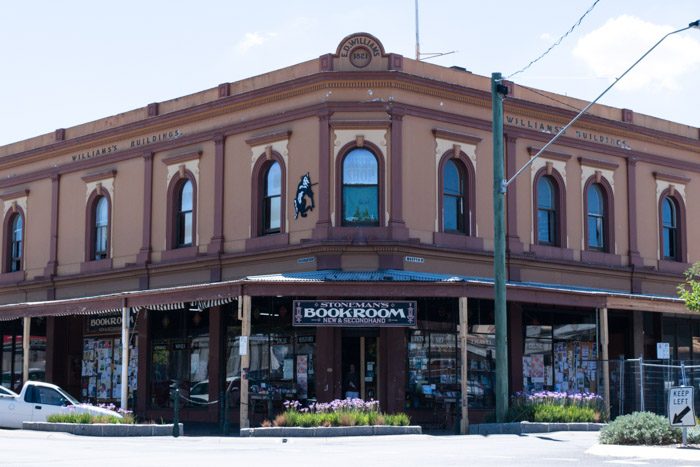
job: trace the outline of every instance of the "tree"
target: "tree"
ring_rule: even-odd
[[[692,311],[700,312],[700,279],[700,262],[695,263],[684,273],[685,279],[677,288],[678,295],[685,303],[687,308]]]

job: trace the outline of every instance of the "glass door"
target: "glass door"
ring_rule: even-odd
[[[343,375],[342,398],[360,398],[364,400],[377,399],[380,391],[379,360],[379,339],[376,332],[359,333],[355,330],[345,330],[342,340],[342,369]]]
[[[379,391],[378,388],[379,381],[378,362],[378,337],[360,337],[360,356],[362,372],[360,389],[362,399],[365,400],[377,399]]]

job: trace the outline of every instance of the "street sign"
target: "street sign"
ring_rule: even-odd
[[[691,386],[679,386],[677,387],[672,387],[669,392],[668,414],[670,425],[674,427],[691,427],[696,425],[694,407],[694,388]]]
[[[670,347],[669,343],[665,342],[657,342],[657,359],[670,359]]]

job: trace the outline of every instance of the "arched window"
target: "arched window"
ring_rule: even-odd
[[[282,189],[282,170],[280,164],[274,160],[268,167],[264,174],[263,181],[263,218],[262,220],[263,234],[279,233],[281,231]]]
[[[94,239],[92,259],[97,260],[108,258],[109,221],[109,202],[105,196],[99,196],[94,208],[94,226],[93,239]]]
[[[587,241],[589,249],[605,251],[607,249],[606,240],[606,229],[607,227],[605,195],[600,185],[596,183],[589,185],[587,192]]]
[[[7,259],[6,272],[16,272],[22,270],[23,254],[23,217],[21,213],[18,212],[13,214],[9,222],[9,231],[6,237],[8,239],[7,250]]]
[[[665,196],[662,201],[662,258],[667,260],[680,261],[679,222],[678,206],[675,200],[671,197]]]
[[[537,187],[537,226],[537,243],[547,245],[558,245],[558,213],[557,190],[556,183],[550,175],[544,175],[538,178]]]
[[[466,185],[466,175],[463,167],[454,160],[449,160],[445,162],[443,169],[443,214],[442,218],[443,222],[443,231],[446,232],[468,234],[468,214],[464,208],[469,206],[465,203]]]
[[[342,163],[342,226],[379,226],[380,219],[379,206],[379,166],[377,158],[372,152],[364,148],[355,148],[346,154]]]
[[[175,236],[175,248],[191,246],[193,243],[193,205],[194,193],[192,181],[186,177],[177,191],[177,196],[175,222],[176,231]]]

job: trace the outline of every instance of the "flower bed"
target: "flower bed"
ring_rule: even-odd
[[[87,413],[76,412],[75,406],[67,406],[67,413],[53,414],[47,416],[47,422],[52,423],[87,424],[135,424],[135,418],[132,411],[118,408],[113,404],[101,404],[97,406],[108,410],[115,411],[121,415],[121,417],[110,415],[98,415]]]
[[[509,421],[550,422],[561,423],[584,422],[588,423],[601,422],[604,418],[602,407],[602,397],[593,393],[574,393],[541,391],[533,393],[517,393],[513,396],[507,417]]]
[[[379,411],[379,402],[374,400],[366,401],[359,399],[338,399],[328,403],[312,403],[306,408],[298,401],[285,401],[286,410],[272,421],[263,421],[263,427],[340,427],[386,425],[391,426],[409,426],[410,418],[405,413],[387,414]]]

